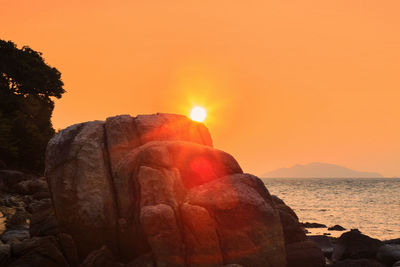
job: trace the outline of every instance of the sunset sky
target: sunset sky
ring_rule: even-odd
[[[400,1],[305,0],[271,1],[260,0],[144,1],[110,1],[0,0],[0,39],[11,40],[19,46],[28,45],[33,49],[42,52],[46,62],[61,71],[67,93],[57,101],[53,117],[54,128],[60,129],[75,123],[121,114],[138,114],[162,112],[189,114],[191,107],[197,105],[204,106],[209,114],[205,122],[210,130],[216,147],[233,155],[245,171],[258,175],[273,169],[317,161],[342,165],[359,171],[375,171],[389,177],[400,175]]]

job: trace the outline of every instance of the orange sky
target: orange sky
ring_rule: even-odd
[[[238,1],[213,0],[191,1],[120,1],[0,0],[0,38],[13,41],[20,46],[25,45],[43,53],[47,62],[61,71],[67,93],[57,102],[52,122],[57,129],[82,121],[106,118],[113,115],[164,112],[188,114],[192,105],[203,105],[208,108],[209,116],[206,122],[213,136],[215,146],[232,154],[239,162],[245,171],[259,175],[275,168],[316,161],[338,164],[362,171],[377,171],[386,176],[400,176],[400,1],[339,0],[328,1],[314,0],[264,1],[260,0]]]

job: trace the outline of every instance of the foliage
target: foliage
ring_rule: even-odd
[[[37,52],[26,46],[19,50],[13,42],[0,40],[0,160],[9,168],[15,168],[37,172],[43,171],[44,165],[44,154],[47,143],[54,134],[54,130],[50,121],[54,105],[51,97],[60,98],[64,92],[61,74],[57,69],[49,66],[45,63],[41,53]]]

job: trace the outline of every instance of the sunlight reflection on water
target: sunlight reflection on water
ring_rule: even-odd
[[[301,222],[316,222],[324,224],[329,227],[334,225],[339,224],[347,229],[357,228],[363,233],[382,240],[396,238],[400,238],[400,179],[368,178],[262,178],[270,193],[278,196],[295,211]],[[321,234],[329,232],[327,229],[308,229],[314,234]],[[331,231],[332,236],[339,236],[342,232]]]

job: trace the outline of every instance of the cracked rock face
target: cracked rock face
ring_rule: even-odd
[[[257,177],[243,173],[239,165],[231,155],[213,148],[212,140],[207,128],[202,124],[194,122],[183,116],[170,114],[157,114],[135,116],[123,115],[109,118],[105,121],[95,121],[73,125],[63,130],[49,142],[46,155],[46,174],[60,230],[71,235],[77,245],[81,259],[105,245],[125,263],[150,255],[155,266],[220,266],[226,264],[239,264],[245,266],[285,266],[285,256],[284,239],[279,214],[266,188]]]

